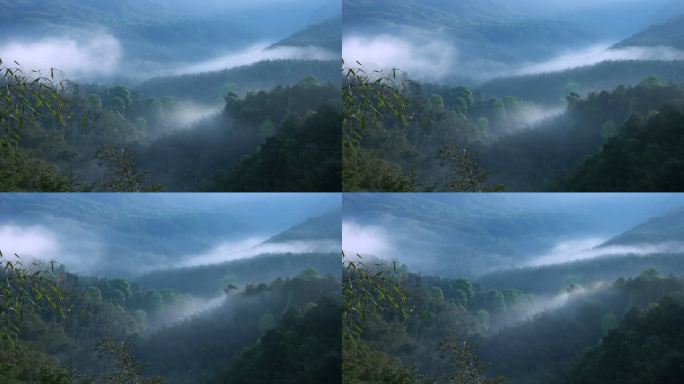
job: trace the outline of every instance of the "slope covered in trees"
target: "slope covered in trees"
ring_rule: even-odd
[[[652,26],[643,31],[636,34],[626,39],[615,45],[616,48],[628,47],[659,46],[671,47],[679,49],[684,49],[684,27],[681,26],[684,21],[684,15],[678,15],[663,23]]]

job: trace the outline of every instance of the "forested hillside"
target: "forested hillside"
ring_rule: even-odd
[[[268,383],[277,374],[287,383],[318,383],[341,366],[340,251],[340,197],[329,194],[66,194],[6,194],[0,201],[0,378],[2,384],[83,384],[242,383],[248,378],[255,383]],[[340,383],[340,373],[325,382]]]
[[[530,384],[541,383],[587,383],[610,382],[616,377],[626,382],[678,382],[681,370],[678,360],[684,351],[681,344],[682,300],[684,293],[681,207],[649,219],[641,218],[642,223],[594,246],[583,238],[602,236],[594,229],[583,235],[571,235],[559,241],[556,247],[513,256],[515,267],[493,258],[488,263],[500,271],[472,279],[466,278],[469,266],[463,254],[475,259],[474,252],[447,245],[449,255],[439,261],[440,271],[417,273],[431,264],[429,251],[409,250],[395,242],[407,234],[397,233],[391,223],[411,215],[403,204],[392,205],[393,197],[384,196],[389,203],[382,204],[366,194],[350,205],[367,206],[369,217],[390,217],[345,234],[343,247],[348,255],[357,250],[361,256],[345,258],[343,282],[344,341],[343,346],[343,382],[350,384],[365,383],[462,383],[466,382]],[[597,206],[603,197],[563,195],[552,205],[539,194],[539,210],[561,217],[580,207],[606,212]],[[525,198],[518,194],[505,194],[490,201],[504,212],[508,209],[506,199],[517,203],[518,225],[531,231],[525,238],[532,239],[545,226],[535,227],[523,220],[531,208],[524,206]],[[422,217],[411,224],[412,235],[425,244],[438,242],[421,223],[438,220]],[[456,240],[466,240],[472,230],[461,223],[442,220],[443,226]],[[468,199],[453,199],[451,209],[458,209],[462,216],[471,215],[479,209]],[[511,241],[517,234],[503,226],[487,226],[495,237]],[[495,223],[500,212],[480,209],[480,214]],[[383,254],[378,243],[395,245]],[[430,212],[428,202],[420,201],[421,211]],[[480,241],[480,249],[490,249],[490,241]],[[624,200],[618,204],[629,211],[632,204]],[[641,202],[659,203],[642,194]],[[375,245],[361,248],[362,243]]]
[[[384,2],[352,1],[344,13],[351,21],[345,32],[345,77],[342,88],[347,92],[346,107],[362,117],[350,123],[345,154],[344,190],[351,191],[470,191],[680,191],[681,168],[679,108],[682,102],[681,83],[684,65],[681,30],[682,6],[675,1],[632,1],[613,6],[589,1],[551,2],[528,0],[518,2],[486,1],[456,3],[436,0],[420,2],[410,1],[394,7]]]

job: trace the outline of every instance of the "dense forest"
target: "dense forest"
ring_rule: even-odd
[[[45,191],[114,190],[117,183],[129,184],[131,190],[156,189],[183,191],[213,190],[339,191],[340,153],[340,117],[337,87],[332,84],[321,84],[313,77],[308,77],[295,85],[251,93],[242,98],[227,92],[224,108],[209,109],[194,122],[186,117],[194,108],[173,97],[149,98],[127,88],[69,84],[56,96],[63,99],[64,125],[49,116],[41,117],[37,123],[22,127],[16,150],[3,153],[3,191]]]
[[[401,82],[401,89],[384,93],[399,92],[407,104],[402,113],[408,118],[405,122],[388,113],[380,119],[372,120],[359,131],[358,148],[367,158],[364,164],[349,166],[362,176],[353,180],[345,178],[345,190],[439,190],[504,189],[515,191],[678,191],[682,159],[680,140],[681,110],[684,93],[682,86],[650,76],[634,86],[620,86],[610,91],[590,92],[585,98],[566,87],[566,107],[552,108],[542,107],[514,96],[500,98],[487,96],[471,88],[422,84],[406,80]],[[372,180],[373,172],[383,169],[381,164],[393,170],[396,179],[409,179],[406,183]],[[474,183],[477,188],[466,188]]]
[[[254,382],[270,382],[268,377],[259,378],[254,372],[266,373],[278,362],[277,373],[299,381],[307,377],[314,383],[317,377],[324,377],[331,367],[339,367],[339,353],[334,346],[339,343],[339,321],[338,279],[333,276],[319,276],[314,270],[306,270],[295,278],[277,279],[269,284],[248,284],[239,289],[228,290],[216,306],[203,308],[192,296],[175,289],[147,289],[123,279],[110,280],[82,277],[68,273],[60,266],[44,277],[63,298],[58,313],[45,309],[21,320],[16,340],[2,340],[2,382],[21,383],[118,383],[114,377],[126,377],[124,372],[118,372],[120,361],[112,364],[109,360],[120,358],[98,351],[108,339],[128,349],[125,360],[136,358],[147,367],[145,377],[165,376],[162,382],[179,383],[215,382],[226,383],[241,382],[238,377],[251,377]],[[286,353],[287,349],[301,350],[303,340],[312,348],[302,355]],[[306,335],[305,339],[281,339],[285,335]],[[3,272],[4,277],[15,277],[15,272]],[[254,358],[255,351],[261,351],[264,357]],[[242,360],[248,360],[251,364],[237,364]],[[172,343],[180,343],[183,347],[173,347]],[[194,313],[186,309],[198,307]],[[187,355],[178,355],[182,349]],[[3,300],[13,299],[3,295]]]

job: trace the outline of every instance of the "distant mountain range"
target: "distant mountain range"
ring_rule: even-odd
[[[342,46],[342,16],[337,16],[309,26],[302,30],[274,44],[270,47],[291,46],[301,47],[310,46],[315,46],[324,48],[334,52],[341,52]]]
[[[290,200],[287,204],[278,199],[248,200],[232,203],[208,196],[200,200],[182,195],[142,196],[102,194],[88,195],[26,195],[4,194],[0,199],[0,230],[4,226],[18,227],[30,232],[50,233],[58,243],[57,255],[25,255],[59,260],[69,269],[80,273],[110,276],[132,276],[164,266],[179,265],[188,255],[200,255],[228,242],[240,243],[251,238],[267,238],[276,234],[276,238],[307,241],[327,240],[339,242],[339,230],[337,239],[330,234],[334,231],[335,213],[327,213],[332,209],[339,209],[339,204],[334,197],[321,197],[309,202]],[[335,221],[339,229],[339,218]],[[315,219],[322,215],[325,219]]]
[[[660,24],[654,25],[615,45],[615,48],[632,47],[641,47],[646,46],[650,47],[659,46],[666,46],[684,50],[684,15],[679,15]]]
[[[376,256],[389,260],[397,260],[408,265],[410,269],[427,274],[473,277],[498,269],[515,268],[552,249],[562,242],[591,237],[606,238],[629,229],[652,217],[684,204],[683,198],[628,201],[629,196],[611,196],[589,203],[578,200],[554,200],[553,196],[536,195],[532,198],[490,195],[485,198],[475,195],[424,194],[407,196],[362,194],[344,196],[344,221],[359,226],[361,233],[375,233],[381,228],[387,244],[386,251]],[[344,237],[342,247],[347,248],[354,242]],[[343,249],[348,253],[357,251],[351,249]]]
[[[516,288],[533,293],[556,292],[566,289],[570,284],[589,285],[598,282],[612,282],[619,278],[636,277],[646,270],[652,268],[664,275],[684,273],[684,207],[674,209],[650,219],[625,231],[593,249],[598,256],[582,260],[533,267],[504,269],[484,276],[478,279],[481,284],[494,288]],[[601,252],[608,252],[602,256]]]
[[[189,3],[185,1],[139,0],[125,0],[113,2],[101,0],[66,0],[57,2],[45,0],[16,1],[0,0],[0,45],[18,42],[22,44],[38,41],[54,43],[62,38],[87,46],[95,36],[110,36],[121,45],[124,55],[123,72],[116,75],[122,79],[146,77],[146,72],[162,73],[177,64],[197,63],[236,51],[245,49],[266,41],[278,41],[285,36],[294,35],[281,43],[285,45],[298,45],[305,44],[333,49],[339,46],[334,43],[336,35],[338,42],[341,32],[335,33],[332,20],[340,16],[339,4],[329,0],[307,0],[292,2],[271,2],[260,6],[216,1],[207,1],[202,4]],[[283,17],[285,11],[289,16]]]

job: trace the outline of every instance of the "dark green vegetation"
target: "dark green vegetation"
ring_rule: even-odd
[[[369,156],[415,181],[415,188],[440,191],[453,189],[453,180],[466,179],[472,174],[463,170],[483,168],[481,181],[490,186],[502,185],[508,191],[680,191],[684,159],[681,149],[683,88],[675,84],[667,84],[654,77],[648,77],[635,86],[620,86],[611,91],[592,92],[584,98],[569,90],[564,108],[543,108],[516,97],[491,98],[465,87],[433,86],[413,83],[402,92],[408,100],[407,116],[411,119],[406,125],[389,116],[367,125],[361,133],[360,147]],[[379,184],[363,181],[345,184],[345,189],[362,190],[403,190],[403,186],[392,183]],[[461,157],[446,159],[442,156],[451,144],[467,155],[466,160]],[[371,174],[381,169],[370,164],[361,167],[359,172]]]
[[[383,262],[365,257],[362,261],[370,273],[362,275],[355,269],[345,271],[344,280],[381,301],[395,286],[407,299],[398,306],[365,307],[377,310],[367,313],[357,339],[344,340],[344,383],[450,383],[499,382],[526,384],[677,382],[681,376],[682,334],[684,323],[684,255],[681,251],[683,217],[679,208],[635,226],[594,249],[615,247],[612,256],[599,256],[579,262],[555,264],[536,268],[508,269],[502,264],[503,271],[474,279],[454,278],[467,273],[457,265],[442,264],[440,276],[416,273],[402,264]],[[393,211],[389,223],[415,216],[398,201],[396,206],[378,201],[367,204],[367,217]],[[480,222],[482,230],[488,229],[501,238],[515,238],[516,234],[499,224],[495,211],[489,211],[490,225]],[[418,218],[411,225],[413,234],[425,244],[437,242],[426,226],[418,226],[427,220]],[[442,221],[455,238],[463,239],[473,230],[460,223]],[[418,252],[399,245],[390,257],[411,262],[421,269],[421,264],[407,257]],[[452,203],[463,215],[476,214],[483,209],[465,199],[460,203]],[[679,251],[637,251],[641,246],[679,243]],[[566,216],[573,208],[556,206],[555,216]],[[377,284],[356,283],[360,276],[375,277]],[[421,211],[431,212],[429,202],[420,201]],[[348,307],[347,291],[343,285],[344,309]],[[518,224],[535,232],[526,221],[520,220]],[[506,208],[504,194],[496,204]],[[355,328],[345,323],[345,332],[355,332]],[[453,248],[451,258],[459,260],[453,255],[464,253]],[[518,209],[518,214],[525,218],[524,210]],[[467,381],[475,375],[480,381]],[[540,198],[540,206],[549,204]],[[365,308],[361,304],[349,308]]]
[[[146,189],[152,184],[161,184],[161,189],[183,191],[212,190],[339,191],[340,153],[340,126],[339,97],[333,84],[321,85],[314,77],[308,77],[292,87],[278,87],[269,92],[253,92],[240,99],[232,93],[227,96],[223,109],[207,110],[205,118],[195,122],[181,123],[196,108],[171,97],[149,98],[123,87],[106,87],[70,85],[62,92],[65,108],[63,125],[47,117],[20,130],[17,150],[12,155],[4,152],[1,189],[11,191],[117,190],[110,185],[132,184],[131,191]],[[98,150],[113,145],[126,156],[98,159]],[[120,175],[111,170],[131,168]],[[131,183],[132,178],[140,181]]]
[[[310,269],[291,279],[277,279],[271,283],[241,286],[201,312],[205,302],[199,303],[191,296],[174,289],[150,290],[121,279],[109,280],[80,277],[58,269],[50,275],[65,300],[61,307],[64,317],[46,311],[27,316],[21,321],[18,341],[11,345],[2,340],[2,379],[12,383],[117,383],[103,354],[97,352],[103,342],[111,337],[114,347],[126,339],[129,351],[118,351],[145,362],[144,376],[150,377],[158,373],[166,383],[239,383],[235,377],[247,377],[279,363],[278,373],[287,378],[324,377],[331,366],[339,365],[339,317],[339,277],[318,275]],[[290,355],[286,363],[276,353],[283,348],[299,350],[304,344],[313,347],[309,355]],[[266,357],[255,359],[254,352],[262,349]],[[250,365],[231,363],[236,360],[253,360]],[[289,334],[288,339],[282,339],[281,332]],[[299,339],[291,338],[298,333]],[[241,351],[253,345],[252,349]]]

